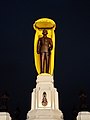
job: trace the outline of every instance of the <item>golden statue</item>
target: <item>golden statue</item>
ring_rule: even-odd
[[[36,30],[34,42],[34,53],[35,63],[36,69],[38,73],[38,74],[43,73],[48,73],[52,75],[53,74],[54,64],[54,58],[55,42],[55,34],[54,32],[56,25],[54,21],[50,19],[46,18],[42,18],[36,21],[35,22],[33,25],[34,29]]]

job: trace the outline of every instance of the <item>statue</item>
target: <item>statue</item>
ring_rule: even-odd
[[[8,96],[7,92],[3,93],[2,94],[0,97],[0,112],[8,112],[8,106],[9,94]]]
[[[47,95],[46,92],[43,92],[43,96],[42,103],[43,106],[46,106],[48,103],[46,96]]]
[[[44,73],[44,68],[46,68],[46,70],[45,73],[49,73],[49,61],[50,61],[50,54],[51,54],[51,51],[53,47],[52,39],[48,37],[47,37],[47,34],[48,34],[47,30],[45,29],[43,31],[42,34],[43,34],[43,37],[39,38],[38,43],[37,43],[37,53],[40,54],[40,73]],[[46,64],[46,67],[45,67],[45,64]],[[46,62],[46,63],[45,63]]]
[[[53,75],[51,74],[53,74],[54,66],[54,58],[55,42],[55,34],[54,32],[56,25],[54,21],[48,18],[42,18],[40,19],[39,19],[36,21],[35,22],[33,25],[33,26],[36,31],[34,41],[34,54],[35,66],[38,74],[45,73]]]

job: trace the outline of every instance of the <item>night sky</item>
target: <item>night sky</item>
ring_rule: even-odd
[[[55,86],[59,92],[60,108],[64,114],[65,120],[72,120],[72,112],[73,106],[78,106],[79,102],[79,94],[80,90],[84,89],[87,94],[87,98],[88,110],[90,107],[90,1],[88,0],[31,0],[1,0],[0,3],[0,93],[7,91],[10,97],[9,104],[9,110],[12,114],[18,106],[21,112],[21,120],[25,120],[27,112],[30,110],[31,103],[30,102],[31,97],[31,93],[35,87],[37,74],[34,63],[34,56],[33,52],[34,40],[34,36],[35,32],[33,28],[33,23],[38,19],[44,17],[50,18],[55,21],[57,26],[55,32],[56,37],[55,60],[54,76]]]

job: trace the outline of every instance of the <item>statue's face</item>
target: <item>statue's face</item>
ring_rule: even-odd
[[[44,29],[42,33],[43,35],[47,35],[48,33],[46,29]]]

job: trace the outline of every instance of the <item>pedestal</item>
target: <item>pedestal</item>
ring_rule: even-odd
[[[0,120],[11,120],[10,114],[6,112],[0,112]]]
[[[37,76],[36,84],[36,88],[34,90],[33,88],[32,96],[31,105],[31,109],[28,113],[27,116],[27,120],[47,120],[45,119],[50,120],[63,120],[63,113],[62,113],[60,109],[59,111],[58,97],[58,93],[56,88],[54,88],[54,83],[53,85],[54,79],[53,81],[53,76],[52,76],[49,74],[41,74]]]
[[[86,111],[82,111],[84,112],[79,112],[77,118],[77,120],[90,120],[90,112]]]

